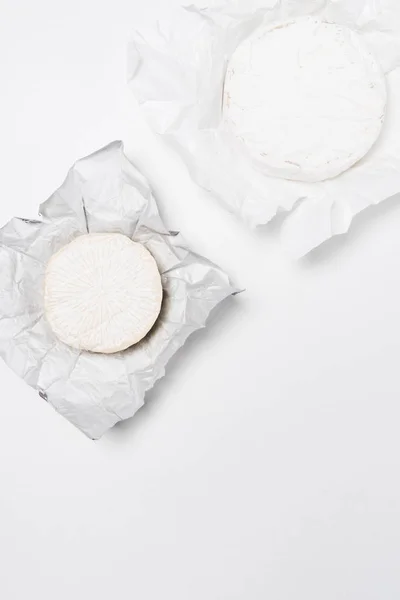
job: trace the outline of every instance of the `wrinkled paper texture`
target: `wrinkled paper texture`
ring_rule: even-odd
[[[64,183],[40,209],[42,222],[15,218],[0,230],[0,354],[8,365],[60,413],[92,439],[98,439],[118,421],[131,417],[143,405],[145,394],[163,374],[167,362],[184,343],[190,334],[203,327],[212,309],[235,291],[225,273],[207,260],[190,252],[179,235],[165,229],[147,181],[124,156],[122,143],[116,142],[76,163],[70,171]],[[56,339],[45,318],[43,294],[45,267],[52,254],[78,236],[90,232],[119,232],[146,246],[156,260],[162,276],[164,299],[161,314],[154,328],[142,342],[123,352],[112,355],[94,354],[73,349]]]
[[[129,47],[129,82],[151,125],[183,158],[196,182],[217,197],[230,211],[238,213],[251,227],[266,223],[279,213],[288,213],[282,227],[282,239],[292,256],[300,257],[333,236],[347,232],[354,216],[367,207],[397,194],[400,189],[400,2],[396,0],[228,0],[217,7],[201,9],[191,6],[170,12],[169,17],[136,31]],[[222,128],[222,100],[225,75],[230,56],[245,38],[263,23],[271,24],[311,14],[350,28],[359,34],[378,60],[385,74],[388,88],[388,105],[384,127],[379,139],[368,154],[354,166],[335,178],[316,183],[296,182],[269,176],[257,169],[243,145],[236,142],[233,136]]]

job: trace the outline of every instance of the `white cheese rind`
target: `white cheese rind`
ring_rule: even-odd
[[[126,236],[117,233],[105,234],[81,235],[63,248],[52,257],[47,266],[45,278],[45,308],[47,319],[56,336],[71,347],[97,353],[110,354],[124,350],[137,343],[144,338],[154,325],[160,313],[163,294],[160,274],[155,260],[148,250],[141,244],[134,242]]]
[[[259,28],[238,47],[232,56],[227,69],[224,92],[224,124],[246,145],[252,156],[269,175],[287,179],[311,182],[321,181],[334,177],[347,170],[365,156],[379,137],[384,119],[387,97],[385,78],[378,63],[358,35],[350,29],[322,21],[314,17],[307,17],[278,25]]]

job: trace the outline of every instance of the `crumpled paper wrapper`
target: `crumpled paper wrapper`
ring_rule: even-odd
[[[252,226],[268,223],[277,213],[288,212],[282,227],[282,239],[292,256],[300,257],[333,236],[347,232],[355,215],[369,206],[400,193],[400,0],[229,0],[214,8],[201,9],[191,6],[170,13],[169,18],[135,32],[129,48],[129,82],[151,125],[183,158],[196,182],[212,193],[232,211],[237,213]],[[374,54],[386,76],[388,91],[388,107],[383,130],[378,141],[367,155],[353,167],[335,178],[316,183],[296,182],[269,176],[258,170],[242,145],[238,145],[222,128],[222,99],[225,74],[230,57],[239,44],[262,23],[272,24],[307,15],[315,15],[324,20],[346,26],[356,31]]]
[[[15,218],[0,230],[0,353],[7,364],[61,414],[92,439],[97,439],[118,422],[133,416],[144,403],[145,394],[164,373],[165,366],[191,333],[203,327],[212,309],[235,291],[226,274],[212,263],[188,250],[180,236],[165,229],[147,181],[124,156],[122,143],[116,142],[92,155],[77,162],[70,171],[64,183],[40,209],[43,220],[35,221]],[[109,356],[78,351],[64,344],[55,337],[44,315],[43,287],[46,264],[52,255],[77,236],[91,232],[120,232],[145,245],[157,261],[162,276],[164,299],[161,315],[152,331],[142,342],[123,352]]]

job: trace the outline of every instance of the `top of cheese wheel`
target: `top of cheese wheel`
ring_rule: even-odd
[[[385,77],[379,65],[359,35],[349,29],[311,16],[278,25],[261,27],[238,46],[229,63],[226,76],[224,94],[224,123],[247,147],[253,157],[268,174],[287,179],[316,182],[334,177],[348,169],[368,153],[380,134],[385,114],[387,97]]]
[[[52,257],[47,266],[45,278],[45,310],[48,322],[58,338],[73,348],[99,353],[109,354],[124,350],[142,340],[152,328],[160,313],[163,293],[160,274],[156,262],[150,253],[142,244],[136,243],[124,235],[115,233],[107,234],[101,233],[82,235],[64,247]]]

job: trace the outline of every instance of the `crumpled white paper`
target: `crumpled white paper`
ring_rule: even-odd
[[[355,215],[370,205],[376,204],[400,192],[400,0],[229,0],[214,8],[199,9],[193,6],[177,9],[169,18],[134,33],[129,49],[129,82],[151,125],[183,158],[196,182],[219,198],[232,211],[237,213],[252,226],[266,223],[282,211],[289,213],[282,226],[282,240],[294,257],[300,257],[333,236],[347,232]],[[222,128],[222,98],[225,74],[229,58],[240,43],[262,23],[272,24],[306,15],[315,15],[322,19],[349,27],[359,34],[378,60],[385,74],[388,88],[388,108],[383,130],[378,141],[367,155],[352,168],[332,179],[316,183],[305,183],[268,176],[256,168],[249,156]]]
[[[212,309],[235,291],[225,273],[212,263],[188,250],[180,236],[165,229],[147,181],[124,156],[122,142],[115,142],[96,153],[77,162],[70,171],[64,183],[40,209],[43,221],[35,221],[15,218],[0,230],[0,354],[8,365],[60,413],[92,439],[98,439],[118,421],[131,417],[143,405],[145,393],[164,375],[165,365],[193,332],[203,327]],[[164,299],[161,315],[152,331],[142,342],[123,352],[111,356],[78,351],[64,344],[55,337],[44,315],[43,289],[45,268],[50,256],[77,236],[90,232],[120,232],[145,245],[157,261],[162,276]]]

